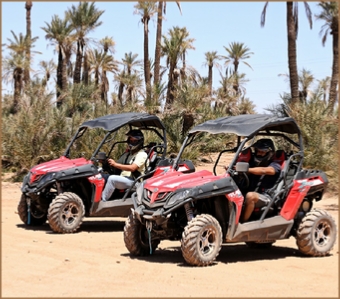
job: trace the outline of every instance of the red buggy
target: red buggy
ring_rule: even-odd
[[[293,118],[270,115],[240,115],[210,120],[197,126],[190,130],[171,168],[163,169],[163,173],[153,177],[139,185],[132,197],[134,207],[125,224],[124,231],[125,246],[134,256],[152,254],[162,240],[180,240],[183,257],[188,264],[198,266],[205,266],[213,263],[220,251],[222,243],[245,242],[248,246],[269,247],[278,240],[295,237],[298,249],[304,254],[311,256],[323,256],[329,254],[336,240],[337,231],[335,221],[325,210],[313,209],[313,203],[321,200],[328,184],[327,176],[323,171],[303,168],[304,151],[300,129]],[[265,137],[273,139],[280,149],[275,153],[281,161],[282,169],[281,174],[275,185],[270,191],[272,200],[264,207],[254,211],[250,219],[244,223],[240,223],[240,217],[249,183],[247,172],[249,165],[245,156],[251,150],[251,146],[257,139]],[[178,172],[179,162],[184,151],[202,141],[205,134],[210,134],[215,138],[233,136],[235,141],[230,148],[221,151],[216,161],[212,172],[206,170],[189,173]],[[216,168],[223,153],[235,153],[224,174],[216,174]]]
[[[22,195],[18,205],[18,213],[21,220],[27,225],[43,225],[47,219],[52,231],[59,233],[74,233],[80,226],[84,217],[125,217],[129,215],[132,204],[131,195],[139,181],[145,180],[154,174],[158,163],[162,161],[163,167],[169,165],[170,161],[165,158],[167,146],[166,139],[166,132],[163,124],[157,116],[144,113],[123,113],[108,115],[84,122],[79,128],[68,146],[63,156],[58,159],[39,164],[33,167],[25,177],[21,189]],[[136,179],[134,184],[129,190],[116,190],[108,202],[101,202],[101,196],[105,182],[102,174],[102,168],[98,161],[98,153],[104,154],[108,157],[112,156],[116,148],[120,146],[120,154],[126,147],[126,133],[132,129],[138,129],[143,131],[146,141],[145,150],[148,154],[147,161],[148,165],[146,174]],[[182,164],[182,171],[193,171],[193,164]],[[92,153],[86,157],[85,151]],[[111,169],[109,174],[114,174],[114,169]]]

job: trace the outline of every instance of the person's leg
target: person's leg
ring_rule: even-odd
[[[106,201],[111,197],[113,193],[116,188],[121,189],[126,189],[130,187],[133,183],[133,180],[129,179],[129,178],[116,175],[110,175],[106,183],[105,187],[102,193],[102,201]]]
[[[110,175],[106,173],[103,173],[102,176],[105,180],[105,185]]]
[[[255,208],[262,208],[266,206],[270,203],[271,199],[271,198],[268,194],[264,193],[260,193],[259,196],[259,198],[256,204],[255,203]]]
[[[243,213],[242,222],[246,222],[250,217],[252,213],[259,198],[259,194],[256,192],[249,192],[246,194],[246,198],[245,207]]]

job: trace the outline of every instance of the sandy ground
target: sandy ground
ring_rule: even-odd
[[[2,182],[1,197],[1,239],[2,243],[1,258],[2,279],[1,286],[1,297],[44,297],[157,297],[300,297],[310,298],[315,297],[339,297],[339,257],[337,240],[330,256],[319,258],[310,258],[302,256],[297,249],[294,238],[276,242],[270,250],[249,249],[244,243],[223,245],[215,264],[206,268],[192,267],[185,264],[180,251],[180,243],[176,241],[162,241],[153,256],[138,258],[131,257],[124,245],[123,236],[124,218],[86,218],[78,233],[64,235],[52,233],[47,223],[41,227],[25,227],[16,212],[21,193],[19,183]],[[314,206],[327,210],[335,219],[338,227],[338,198],[327,196]],[[207,170],[211,164],[198,166]]]

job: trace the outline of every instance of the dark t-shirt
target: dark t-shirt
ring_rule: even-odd
[[[250,186],[249,191],[254,191],[257,187],[259,180],[261,179],[261,181],[258,189],[257,192],[262,193],[266,191],[268,189],[272,188],[279,177],[281,171],[281,167],[279,163],[272,161],[268,166],[269,168],[269,166],[273,167],[275,171],[275,175],[264,175],[262,179],[261,178],[263,176],[257,175],[249,174]],[[250,167],[254,167],[252,166],[250,165]]]

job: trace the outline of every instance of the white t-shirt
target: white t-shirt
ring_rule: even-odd
[[[127,163],[131,165],[131,164],[135,164],[139,167],[138,168],[137,170],[142,174],[140,175],[144,174],[145,170],[145,162],[147,158],[147,153],[143,150],[142,149],[132,155],[129,154],[131,153],[127,153],[128,157]],[[130,177],[131,175],[131,173],[132,172],[123,170],[121,173],[121,177],[122,176]]]

